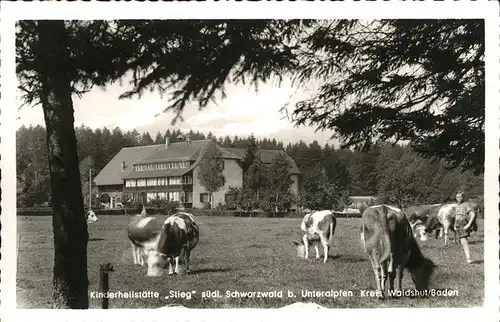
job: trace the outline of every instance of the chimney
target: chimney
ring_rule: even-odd
[[[125,161],[122,161],[121,166],[121,172],[123,172],[126,167],[126,165]]]
[[[169,139],[168,135],[165,139],[165,148],[168,148],[169,144]]]

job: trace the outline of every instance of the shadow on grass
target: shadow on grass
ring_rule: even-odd
[[[339,260],[343,262],[352,263],[354,263],[363,262],[367,260],[367,258],[358,256],[344,255],[340,254],[337,254],[333,255],[329,255],[328,258],[330,259]]]
[[[106,239],[103,238],[98,237],[94,238],[89,238],[88,241],[102,241]]]
[[[203,269],[199,269],[191,270],[189,274],[190,275],[194,275],[206,273],[224,272],[231,271],[231,269],[229,268],[201,268]]]
[[[258,244],[253,244],[246,247],[247,248],[264,248],[268,247],[266,245]]]

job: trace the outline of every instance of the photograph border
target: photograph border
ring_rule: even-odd
[[[464,2],[447,1],[439,2],[430,1],[408,2],[363,2],[345,1],[341,2],[134,2],[2,2],[0,14],[0,64],[1,84],[0,111],[0,166],[2,170],[1,263],[1,305],[0,318],[7,321],[42,317],[57,320],[105,320],[112,318],[131,320],[168,319],[196,321],[201,320],[239,320],[243,317],[254,320],[273,320],[286,315],[288,320],[323,319],[327,316],[333,319],[356,318],[387,319],[388,310],[396,316],[404,316],[405,321],[419,321],[444,315],[457,321],[499,321],[499,229],[498,225],[499,199],[499,125],[500,79],[499,58],[499,29],[498,3],[494,1]],[[55,19],[109,20],[114,19],[272,19],[306,18],[317,19],[387,19],[485,18],[485,71],[486,77],[485,98],[485,154],[484,190],[485,222],[484,236],[485,298],[483,307],[475,308],[417,309],[413,308],[375,309],[282,310],[274,309],[182,309],[170,308],[169,315],[153,309],[117,309],[107,310],[91,309],[82,311],[40,309],[26,310],[16,308],[16,230],[16,151],[15,147],[16,119],[19,102],[16,96],[17,82],[15,71],[15,24],[16,20]],[[334,315],[327,310],[335,310]]]

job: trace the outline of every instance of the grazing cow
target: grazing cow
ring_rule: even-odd
[[[431,204],[429,205],[417,205],[408,207],[403,210],[411,226],[414,233],[414,238],[420,237],[420,241],[427,241],[428,239],[427,233],[431,233],[432,231],[436,231],[436,237],[437,239],[437,234],[441,227],[437,215],[443,204]]]
[[[169,275],[174,274],[173,265],[175,260],[175,274],[182,274],[189,271],[189,266],[190,254],[193,248],[197,245],[199,238],[199,229],[192,214],[179,212],[166,219],[160,231],[156,249],[150,250],[147,263],[148,267],[148,276],[159,276],[163,275],[167,264],[169,265]]]
[[[132,247],[134,263],[143,266],[145,265],[144,259],[150,250],[155,249],[162,225],[163,224],[154,217],[146,216],[146,211],[144,207],[141,213],[130,217],[128,225],[128,237]]]
[[[303,257],[307,259],[309,255],[309,242],[315,247],[316,253],[316,258],[320,258],[319,251],[319,243],[323,244],[324,254],[324,262],[327,262],[329,248],[333,238],[336,226],[336,218],[330,210],[319,211],[305,215],[301,223],[301,229],[304,233],[301,241],[299,242],[294,241],[294,244],[297,245],[298,256]]]
[[[97,216],[96,216],[95,212],[92,211],[94,210],[89,210],[86,215],[87,217],[86,221],[87,221],[88,225],[90,223],[97,222],[98,220]]]
[[[432,275],[435,265],[431,260],[424,257],[413,235],[413,233],[408,221],[402,211],[398,208],[386,205],[376,205],[365,209],[362,216],[360,229],[361,235],[361,240],[365,251],[368,255],[376,278],[377,286],[377,296],[383,299],[387,278],[389,278],[389,289],[394,291],[394,280],[397,279],[397,290],[402,292],[402,283],[404,268],[408,269],[414,284],[417,290],[424,290],[428,288],[430,276]]]

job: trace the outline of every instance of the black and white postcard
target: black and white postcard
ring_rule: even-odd
[[[443,315],[455,320],[498,320],[499,91],[499,19],[497,2],[230,2],[226,3],[50,2],[1,4],[1,169],[2,235],[1,261],[2,319],[39,318],[62,319],[167,319],[172,320],[309,319],[401,318],[418,321]]]

